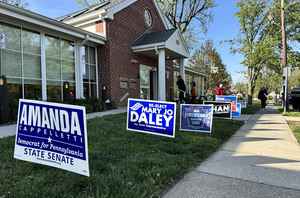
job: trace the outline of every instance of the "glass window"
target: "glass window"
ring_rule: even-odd
[[[62,64],[62,79],[65,80],[71,81],[75,81],[75,62],[65,61],[63,59]]]
[[[23,58],[23,64],[24,70],[23,68],[24,73],[23,77],[26,78],[42,79],[41,78],[41,57],[39,56],[27,54],[24,53]]]
[[[62,100],[66,101],[75,99],[75,57],[74,44],[71,42],[57,38],[46,36],[46,60],[47,82],[47,94],[48,100],[54,101],[58,101]]]
[[[84,97],[87,98],[96,98],[97,96],[97,77],[96,58],[96,49],[93,47],[85,46],[85,64],[86,72],[84,76],[83,75],[84,83]]]
[[[22,58],[21,55],[21,51],[13,51],[6,49],[0,49],[1,59],[1,64],[0,75],[3,75],[7,77],[7,78],[12,77],[16,77],[21,78],[21,74],[22,70],[21,63]]]
[[[28,99],[41,100],[42,100],[41,82],[41,81],[42,80],[24,80],[24,97]]]
[[[41,41],[40,34],[25,30],[23,30],[22,33],[22,37],[24,53],[38,55],[40,55],[41,51]]]
[[[24,80],[24,98],[31,99],[40,100],[42,99],[41,76],[41,38],[39,33],[37,33],[23,29],[22,32],[22,41],[23,55],[23,74],[22,76]]]
[[[144,65],[140,65],[140,97],[143,99],[150,99],[150,75],[151,67],[146,66]]]
[[[16,27],[4,24],[0,24],[0,31],[4,36],[5,43],[4,45],[5,47],[3,48],[11,50],[20,51],[21,49],[21,29],[18,27]]]
[[[59,80],[61,76],[60,61],[59,59],[55,59],[50,57],[46,57],[46,68],[47,80]]]
[[[0,23],[0,33],[3,38],[4,42],[0,47],[0,76],[5,76],[7,84],[6,83],[6,88],[8,95],[8,99],[7,97],[9,107],[11,106],[12,102],[18,99],[23,97],[23,91],[22,93],[23,88],[22,81],[22,64],[21,41],[21,28],[4,24],[5,23]],[[13,115],[16,109],[9,109],[9,114]],[[11,115],[6,115],[9,116]]]
[[[57,102],[61,101],[62,97],[61,98],[62,91],[61,82],[59,81],[49,81],[48,79],[47,84],[47,97],[49,101],[52,101]]]

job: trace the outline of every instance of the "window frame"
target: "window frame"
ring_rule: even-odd
[[[61,94],[60,101],[63,101],[63,86],[64,82],[68,81],[75,91],[74,96],[74,100],[79,91],[77,85],[80,80],[76,79],[76,76],[78,65],[76,52],[79,47],[76,43],[77,42],[75,38],[73,39],[63,35],[59,36],[56,34],[46,31],[35,31],[30,25],[25,27],[20,23],[12,23],[8,21],[0,21],[0,25],[8,27],[13,28],[18,31],[18,42],[20,46],[20,50],[16,50],[8,48],[4,48],[0,49],[1,54],[3,50],[8,50],[13,53],[17,53],[20,54],[20,63],[16,63],[20,65],[20,71],[18,76],[13,76],[5,74],[6,78],[19,83],[12,83],[12,85],[16,85],[20,86],[20,91],[17,96],[24,99],[26,95],[25,90],[25,81],[40,81],[39,88],[40,86],[40,93],[37,99],[44,100],[49,100],[47,86],[47,67],[46,62],[47,58],[46,51],[46,40],[47,36],[59,39],[60,43],[60,51],[62,47],[62,41],[66,41],[72,43],[73,49],[73,55],[72,60],[63,58],[67,64],[74,65],[74,69],[72,80],[63,80],[63,74],[62,70],[63,60],[61,51],[60,53],[60,80],[54,79],[49,79],[49,81],[60,82],[61,86]],[[40,71],[39,78],[31,77],[25,77],[24,69],[25,59],[24,61],[26,55],[33,56],[39,59],[39,69]],[[39,53],[37,54],[29,52],[25,52],[24,45],[24,36],[23,38],[24,31],[31,33],[35,33],[39,35]],[[98,97],[98,72],[97,61],[96,63],[96,67],[97,73],[96,72],[97,93]],[[3,70],[2,72],[0,67],[1,74],[5,75]],[[95,55],[97,60],[97,52]],[[94,48],[97,50],[97,47]]]
[[[85,75],[83,75],[83,87],[86,85],[88,85],[88,93],[87,98],[84,91],[83,93],[84,97],[89,99],[96,98],[98,99],[99,97],[99,85],[98,79],[99,81],[98,72],[98,52],[97,47],[89,45],[85,45],[85,55],[84,64],[85,70]],[[92,81],[91,74],[91,67],[95,67],[95,82]],[[93,48],[94,50],[94,55],[93,57],[95,58],[94,63],[91,62],[90,49]],[[96,95],[94,96],[92,96],[93,90],[92,85],[94,85],[96,89]],[[88,75],[86,72],[89,72]],[[87,75],[86,79],[84,76],[86,76]],[[87,83],[86,81],[87,79]]]

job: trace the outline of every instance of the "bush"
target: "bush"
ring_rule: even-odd
[[[83,106],[86,108],[86,113],[99,112],[106,110],[113,109],[115,108],[115,106],[112,102],[110,105],[103,104],[105,103],[98,99],[78,99],[74,100],[71,100],[62,102],[65,104],[70,104],[74,105]],[[8,114],[6,118],[4,119],[0,119],[0,124],[4,124],[16,122],[17,118],[18,108],[19,103],[19,99],[10,99],[8,105]],[[48,102],[52,102],[61,103],[61,101],[52,101],[54,100]]]
[[[97,99],[80,99],[76,100],[65,102],[67,104],[71,104],[80,106],[84,106],[86,109],[86,111],[87,113],[98,112],[105,110],[104,105],[104,104],[101,100]]]

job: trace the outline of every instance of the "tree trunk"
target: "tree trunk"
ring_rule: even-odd
[[[255,88],[254,82],[249,82],[248,85],[248,96],[247,97],[248,101],[248,105],[252,105],[253,103],[253,96]]]

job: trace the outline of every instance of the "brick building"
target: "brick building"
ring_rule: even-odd
[[[204,93],[205,75],[184,67],[184,59],[189,57],[189,52],[179,31],[171,28],[163,16],[158,6],[154,0],[115,0],[111,2],[107,1],[56,19],[51,19],[24,9],[0,3],[0,81],[5,81],[5,92],[0,83],[0,92],[10,98],[24,98],[51,101],[61,101],[72,98],[100,98],[112,100],[115,104],[124,105],[129,97],[136,97],[148,99],[173,100],[177,96],[175,76],[181,74],[185,79],[189,88],[191,81],[196,81],[199,96]]]

